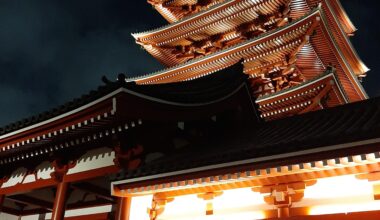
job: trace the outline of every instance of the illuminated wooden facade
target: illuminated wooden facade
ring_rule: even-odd
[[[321,76],[328,67],[335,67],[340,89],[345,97],[337,100],[335,92],[331,90],[315,99],[306,100],[307,104],[319,102],[323,99],[334,99],[326,107],[331,107],[356,101],[365,100],[367,96],[360,83],[361,78],[365,77],[368,69],[359,58],[351,44],[348,37],[354,34],[355,28],[348,18],[339,1],[333,0],[326,1],[316,0],[259,0],[255,1],[245,0],[232,0],[228,1],[150,1],[159,12],[172,23],[166,26],[150,31],[132,34],[138,43],[153,56],[168,67],[161,71],[130,79],[140,84],[155,84],[190,80],[211,74],[239,62],[244,65],[244,73],[250,76],[252,95],[259,98],[263,96],[274,96],[282,91],[304,84]],[[289,116],[306,112],[301,110],[282,115]],[[302,104],[290,102],[285,105]],[[273,98],[272,103],[279,101]],[[273,111],[283,111],[279,108]]]
[[[115,82],[103,78],[104,85],[86,95],[49,111],[0,128],[0,219],[35,219],[72,220],[91,219],[142,220],[239,219],[243,220],[280,218],[285,219],[377,219],[380,214],[380,99],[369,99],[360,83],[368,70],[356,53],[349,40],[356,30],[338,0],[147,0],[171,24],[155,30],[133,34],[138,44],[167,67],[161,71],[133,78],[126,78],[121,74]]]

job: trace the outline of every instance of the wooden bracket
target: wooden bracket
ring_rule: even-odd
[[[121,168],[124,168],[128,170],[133,170],[138,168],[142,163],[142,157],[144,150],[143,146],[139,144],[132,148],[125,151],[122,148],[120,144],[119,144],[114,148],[115,152],[115,157],[114,161],[115,165]]]
[[[62,163],[62,161],[60,160],[54,160],[52,163],[54,170],[50,175],[54,181],[59,182],[57,183],[63,182],[64,177],[70,169],[74,168],[76,165],[76,161],[70,161],[66,163]]]
[[[368,180],[369,182],[373,182],[373,195],[375,200],[380,200],[380,172],[371,172],[373,173],[361,174],[355,176],[355,177],[360,180]]]
[[[315,180],[311,181],[299,182],[279,184],[266,186],[257,187],[252,189],[255,192],[259,192],[263,194],[270,194],[265,196],[264,195],[264,200],[267,204],[276,206],[278,211],[278,217],[281,218],[285,217],[289,217],[289,212],[291,207],[294,202],[298,202],[302,200],[304,196],[304,191],[306,187],[314,185],[318,181]]]
[[[374,172],[370,173],[364,174],[359,174],[355,176],[357,179],[362,180],[368,180],[369,182],[380,181],[380,172]]]
[[[149,214],[150,220],[156,220],[160,214],[161,215],[164,212],[166,204],[170,202],[174,201],[174,198],[162,198],[158,196],[154,195],[153,198],[152,203],[152,207],[147,209],[147,213]]]
[[[207,201],[206,208],[206,215],[213,215],[214,211],[213,208],[213,204],[212,200],[217,197],[222,195],[223,193],[222,191],[218,191],[216,192],[208,192],[200,194],[198,194],[198,198],[200,198],[206,201]]]

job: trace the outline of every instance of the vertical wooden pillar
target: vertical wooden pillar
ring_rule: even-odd
[[[115,216],[115,220],[129,220],[130,214],[131,204],[132,198],[130,197],[120,197],[122,198],[118,198],[118,203],[116,212]]]
[[[277,210],[278,214],[278,218],[286,218],[290,217],[290,207],[278,207]]]
[[[2,210],[5,198],[5,195],[0,195],[0,213]]]
[[[67,192],[69,185],[70,184],[65,182],[61,182],[57,185],[57,189],[54,204],[52,215],[52,220],[63,220],[64,218],[66,201],[67,197]]]

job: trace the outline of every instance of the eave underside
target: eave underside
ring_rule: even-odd
[[[199,14],[186,20],[163,27],[156,30],[133,35],[136,39],[137,43],[142,45],[151,55],[167,66],[172,66],[202,56],[207,55],[244,41],[284,25],[288,22],[289,6],[290,0],[275,0],[254,2],[245,0],[239,1],[228,1],[214,8]]]
[[[196,0],[148,0],[148,4],[149,2],[168,22],[172,23],[180,20],[186,17],[200,12],[206,10],[216,4],[226,1],[227,0],[204,0],[202,1]]]
[[[245,36],[247,31],[251,31],[256,29],[257,34],[270,30],[270,27],[263,25],[265,20],[262,17],[258,20],[258,14],[272,17],[273,21],[269,21],[265,24],[270,26],[277,22],[280,25],[286,24],[287,19],[297,19],[310,12],[311,8],[316,8],[321,1],[292,0],[289,5],[289,1],[257,2],[254,3],[232,2],[227,1],[211,10],[200,13],[190,18],[153,31],[146,32],[134,35],[138,42],[151,54],[161,62],[167,66],[171,66],[188,61],[197,57],[206,55],[222,49],[224,47],[236,44],[252,37],[253,36]],[[347,26],[350,22],[339,2],[334,0],[330,0],[322,3],[322,7],[326,17],[326,21],[331,28],[331,32],[351,65],[355,74],[360,75],[364,75],[368,70],[358,56],[347,38]],[[272,13],[277,13],[284,6],[289,7],[289,18],[287,14],[284,14],[279,17]],[[249,23],[253,23],[252,30],[246,29]],[[244,11],[248,12],[250,9],[249,16],[244,15]],[[226,12],[234,12],[232,17]],[[211,39],[211,42],[207,43],[207,39]],[[259,21],[263,22],[261,25]]]
[[[337,75],[342,86],[350,101],[356,101],[365,99],[367,97],[359,82],[351,66],[344,56],[337,43],[331,39],[333,37],[327,25],[327,21],[323,13],[319,15],[322,19],[319,25],[314,24],[295,35],[294,29],[301,28],[303,22],[313,16],[312,14],[280,29],[261,36],[232,47],[226,49],[218,53],[203,57],[168,69],[159,73],[151,74],[152,76],[136,78],[135,81],[142,84],[151,84],[184,81],[201,77],[212,73],[238,62],[240,59],[244,59],[243,63],[246,67],[245,72],[253,77],[262,77],[267,78],[267,74],[280,69],[288,74],[290,69],[300,75],[298,81],[294,81],[294,86],[316,77],[324,72],[328,65],[334,66],[337,70]],[[280,44],[271,42],[280,41],[273,36],[278,36],[278,32],[284,35]],[[271,93],[279,91],[274,89],[267,91]],[[260,58],[259,62],[255,57]],[[292,37],[284,37],[287,35]],[[263,94],[269,94],[265,92]]]
[[[303,84],[297,86],[283,91],[259,98],[256,102],[258,104],[261,117],[268,121],[304,113],[333,107],[347,103],[348,101],[337,79],[333,70],[329,70],[324,74]]]

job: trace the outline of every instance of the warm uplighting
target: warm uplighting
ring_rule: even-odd
[[[380,205],[380,201],[375,201],[373,197],[373,184],[365,180],[359,180],[354,177],[356,176],[343,176],[341,177],[336,177],[323,179],[319,179],[317,184],[308,188],[305,192],[305,197],[299,206],[304,206],[311,207],[309,213],[311,215],[331,214],[342,213],[357,212],[379,210]]]
[[[379,210],[380,205],[380,201],[376,201],[360,202],[357,203],[348,201],[347,203],[343,203],[335,205],[329,204],[331,205],[325,205],[315,206],[311,208],[310,207],[309,214],[312,215],[335,214],[342,213],[347,213],[359,212],[372,211]]]
[[[131,206],[130,220],[150,220],[147,211],[148,208],[151,207],[152,200],[153,196],[152,195],[148,195],[148,196],[135,197],[132,199]]]
[[[263,199],[264,195],[259,193],[253,192],[251,188],[243,188],[239,189],[226,190],[220,195],[208,200],[204,200],[195,194],[176,197],[173,201],[167,203],[164,211],[156,220],[218,220],[237,219],[241,220],[264,219],[267,217],[265,213],[272,212],[276,210],[274,206],[266,204]],[[351,174],[350,176],[344,176],[318,179],[316,184],[305,188],[304,197],[300,202],[292,203],[292,208],[296,209],[299,208],[309,210],[303,214],[313,215],[319,215],[358,212],[379,210],[380,205],[380,201],[375,201],[373,191],[373,183],[364,180],[360,180]],[[131,220],[150,220],[147,211],[151,206],[152,196],[134,197],[132,203],[132,207]],[[212,210],[211,214],[206,215],[207,205],[212,203]]]
[[[163,214],[159,216],[158,220],[205,220],[218,220],[237,219],[246,220],[261,219],[265,218],[264,210],[270,208],[270,206],[266,205],[263,200],[262,195],[254,192],[249,188],[242,189],[230,190],[224,191],[223,195],[217,197],[212,200],[213,206],[213,215],[206,215],[206,204],[210,202],[199,198],[195,195],[180,196],[175,198],[174,201],[170,202],[165,206],[165,210]],[[132,199],[131,216],[130,220],[150,220],[146,210],[151,207],[152,196],[144,196],[142,197],[136,197]]]
[[[230,190],[224,191],[223,195],[217,197],[212,200],[213,204],[213,215],[206,216],[205,211],[206,203],[209,202],[198,198],[196,195],[184,196],[176,198],[173,202],[167,205],[163,214],[159,219],[162,220],[172,220],[176,219],[187,220],[193,219],[200,220],[216,220],[239,219],[243,220],[262,219],[266,217],[261,210],[269,208],[264,202],[262,197],[259,193],[255,193],[249,188],[244,188],[242,189]]]
[[[372,188],[372,184],[365,180],[360,180],[351,175],[352,176],[344,176],[321,179],[318,179],[316,184],[307,188],[305,192],[305,199],[309,198],[314,200],[318,200],[322,199],[326,200],[348,198],[352,198],[361,197],[365,196],[372,197],[373,193]]]

